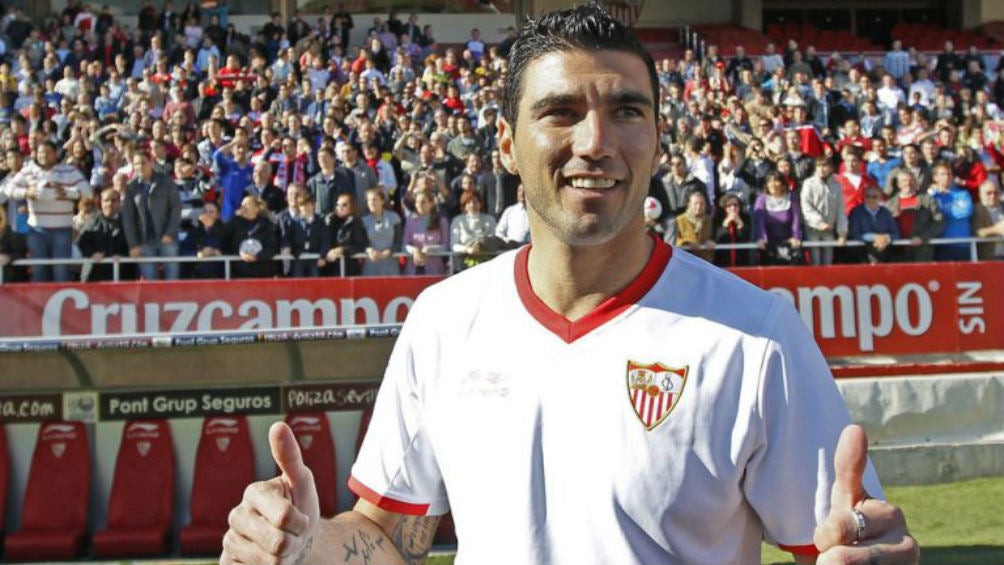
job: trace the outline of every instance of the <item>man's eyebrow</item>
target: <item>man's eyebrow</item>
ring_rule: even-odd
[[[604,97],[604,102],[610,105],[622,106],[623,105],[634,105],[653,106],[654,103],[651,97],[639,91],[633,90],[628,90],[614,93]],[[581,102],[582,97],[577,95],[556,93],[544,96],[533,103],[529,109],[533,112],[537,112],[549,108],[574,105]]]

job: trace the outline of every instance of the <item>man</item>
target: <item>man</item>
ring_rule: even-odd
[[[951,166],[947,161],[938,160],[932,168],[932,183],[927,191],[934,198],[945,217],[945,225],[939,237],[946,238],[968,238],[972,236],[971,225],[971,218],[973,214],[973,205],[972,198],[968,191],[953,182]],[[938,245],[935,250],[935,260],[940,261],[967,261],[971,260],[970,245],[966,243],[954,243],[950,244]]]
[[[328,145],[320,149],[318,153],[318,162],[320,166],[320,170],[317,174],[310,178],[306,185],[307,190],[313,198],[315,202],[317,213],[323,217],[334,211],[334,204],[339,194],[355,194],[355,174],[344,167],[337,165],[334,152]]]
[[[811,545],[815,523],[833,509],[814,539],[825,558],[914,563],[917,549],[896,509],[873,498],[851,508],[865,496],[866,439],[858,427],[846,431],[834,458],[833,448],[848,417],[825,364],[792,306],[646,234],[642,206],[659,157],[656,128],[657,79],[651,59],[632,35],[592,3],[526,23],[513,49],[499,142],[506,168],[523,179],[534,244],[433,286],[415,304],[398,341],[350,485],[361,497],[355,510],[321,522],[314,483],[288,426],[279,423],[270,430],[270,444],[283,476],[248,487],[246,499],[232,513],[220,563],[297,562],[422,562],[441,514],[450,508],[462,534],[457,559],[475,563],[756,563],[762,535],[786,545]],[[880,489],[868,471],[870,489]]]
[[[375,172],[363,161],[359,157],[359,151],[357,147],[348,143],[341,142],[336,147],[336,152],[338,153],[344,167],[352,176],[355,190],[355,202],[365,202],[365,191],[378,185],[378,180]],[[360,216],[368,215],[369,211],[366,209],[358,211]]]
[[[890,210],[882,205],[884,193],[877,185],[870,185],[864,188],[863,202],[852,209],[848,219],[848,234],[851,239],[865,243],[865,261],[870,264],[889,262],[893,256],[892,242],[900,238],[898,226]]]
[[[979,244],[978,251],[979,259],[983,261],[1004,259],[1004,244],[999,241],[1004,235],[1004,207],[1001,202],[1000,189],[993,182],[988,180],[981,185],[979,191],[980,202],[976,206],[971,220],[973,233],[978,237],[999,239],[997,242]]]
[[[894,39],[890,49],[884,56],[883,61],[883,66],[886,71],[891,74],[897,82],[901,82],[904,76],[909,72],[910,64],[910,57],[908,53],[902,49],[902,42],[898,39]]]
[[[103,261],[107,258],[129,256],[129,248],[122,225],[121,214],[121,197],[115,189],[110,187],[101,192],[100,199],[100,213],[81,229],[77,244],[83,256],[93,259],[95,263],[91,268],[88,276],[81,276],[83,281],[113,281],[113,266]],[[132,278],[131,273],[126,273],[135,265],[125,264],[120,266],[120,277],[124,279]]]
[[[801,210],[805,224],[806,240],[811,241],[836,241],[841,246],[845,244],[848,230],[847,217],[844,213],[841,186],[833,177],[833,164],[828,157],[818,157],[815,163],[815,174],[804,182],[800,195]],[[810,252],[812,265],[829,265],[833,263],[833,247],[811,247]]]
[[[221,204],[221,220],[230,221],[241,207],[241,203],[245,197],[244,190],[252,182],[253,166],[249,161],[249,152],[246,140],[235,136],[233,140],[221,146],[213,152],[212,157],[215,164],[218,178],[219,200]]]
[[[133,154],[132,163],[135,176],[127,185],[122,207],[122,224],[129,247],[129,257],[178,257],[178,234],[180,230],[181,216],[180,194],[175,185],[167,175],[154,172],[150,155],[140,150]],[[180,265],[176,262],[158,263],[144,262],[138,266],[144,280],[158,280],[158,266],[162,266],[166,280],[177,280],[180,275]]]
[[[70,258],[72,249],[72,219],[77,200],[91,196],[91,188],[79,170],[71,164],[58,162],[58,153],[54,143],[46,140],[39,143],[34,150],[35,160],[24,167],[4,187],[6,196],[12,200],[28,200],[28,226],[27,243],[30,259],[57,259]],[[65,282],[70,281],[70,272],[67,265],[44,266],[39,265],[32,267],[32,282],[54,281]]]
[[[264,159],[254,165],[252,176],[252,183],[244,189],[244,194],[257,197],[264,201],[268,210],[273,213],[277,213],[284,209],[287,205],[284,192],[273,183],[272,164]]]

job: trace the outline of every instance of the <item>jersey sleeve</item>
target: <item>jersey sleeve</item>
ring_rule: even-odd
[[[818,552],[812,542],[815,527],[827,517],[830,509],[830,495],[834,477],[834,454],[839,436],[851,420],[825,359],[804,323],[790,303],[778,297],[773,302],[765,321],[765,332],[769,336],[761,365],[758,406],[759,446],[747,464],[743,488],[748,501],[761,519],[767,541],[793,553],[814,555]],[[877,475],[869,460],[864,480],[866,491],[873,497],[884,496]]]
[[[378,394],[370,424],[358,456],[352,468],[348,486],[356,495],[385,510],[408,515],[442,515],[450,509],[435,453],[427,432],[422,396],[421,382],[417,371],[418,359],[435,353],[425,348],[432,347],[424,337],[428,332],[422,329],[421,295],[412,308],[394,347]]]

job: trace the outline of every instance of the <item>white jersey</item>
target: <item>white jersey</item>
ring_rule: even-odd
[[[632,284],[585,317],[572,323],[551,310],[534,294],[527,275],[527,246],[430,287],[416,301],[392,353],[367,436],[351,473],[350,488],[361,497],[390,511],[435,516],[452,509],[458,538],[457,563],[572,563],[759,564],[761,537],[798,553],[812,553],[813,528],[828,514],[835,445],[849,416],[818,348],[792,305],[688,254],[657,242],[647,268]],[[870,464],[865,486],[873,496],[882,493]]]

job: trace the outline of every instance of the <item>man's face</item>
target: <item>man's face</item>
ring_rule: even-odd
[[[506,121],[500,122],[500,147],[504,163],[511,173],[520,175],[526,190],[532,225],[537,224],[536,234],[543,228],[568,245],[594,245],[610,241],[632,223],[643,230],[643,205],[650,179],[657,166],[659,153],[651,83],[644,62],[636,55],[612,51],[587,52],[578,50],[549,53],[534,60],[527,66],[515,132]]]
[[[980,200],[983,205],[987,207],[997,207],[1000,202],[1000,190],[994,184],[986,184],[980,187]]]
[[[133,158],[133,170],[137,173],[138,177],[144,180],[149,180],[152,174],[152,167],[150,158],[142,153],[137,153]]]
[[[109,218],[116,216],[119,212],[121,206],[120,199],[120,195],[114,190],[106,190],[102,193],[100,202],[102,215]]]
[[[47,144],[44,143],[39,145],[36,150],[36,160],[39,166],[46,168],[50,168],[56,163],[57,155],[55,151]]]

